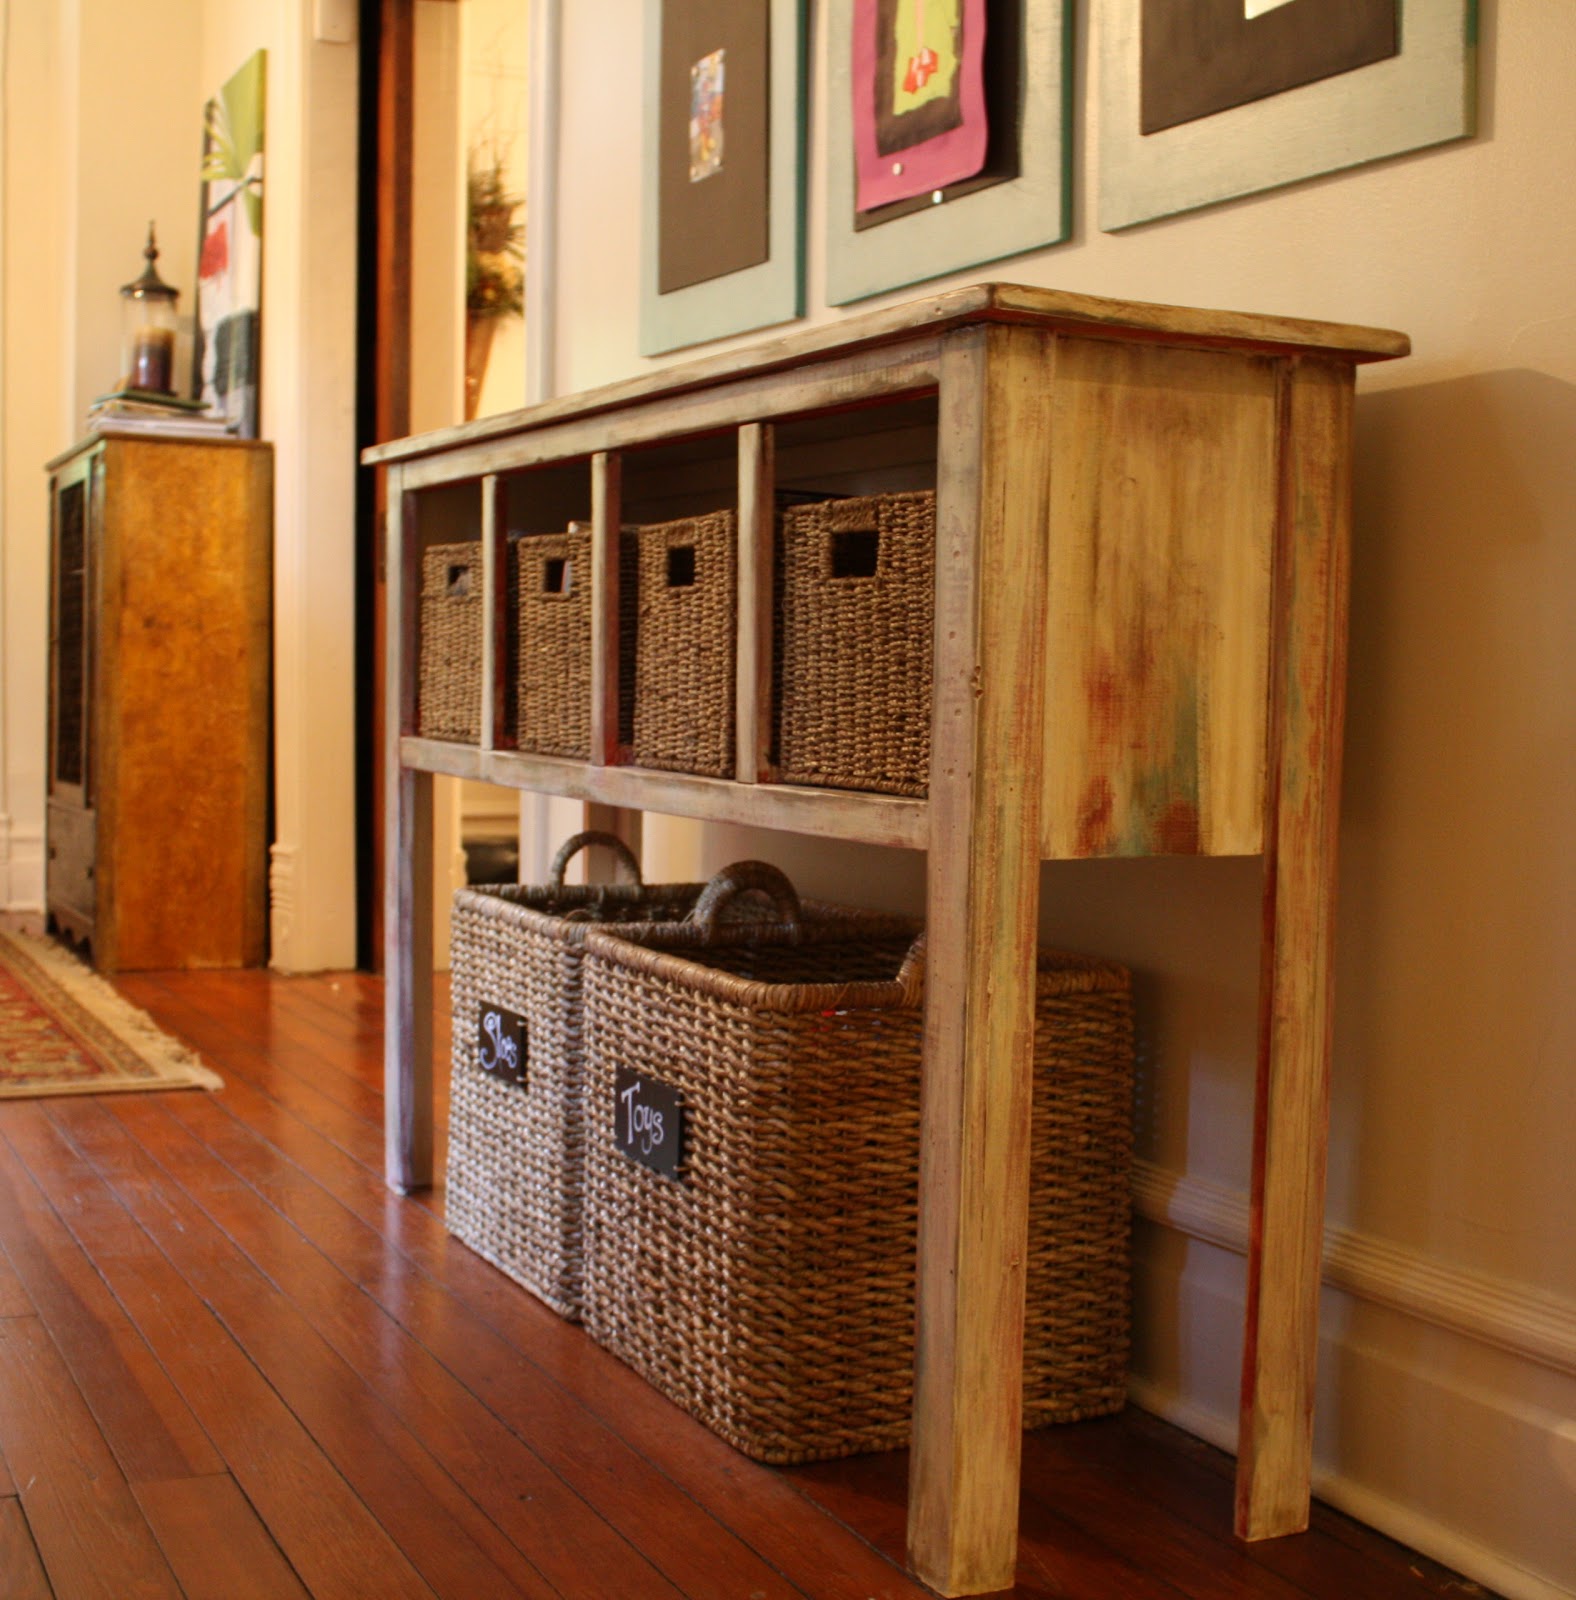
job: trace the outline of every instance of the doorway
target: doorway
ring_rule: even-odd
[[[530,0],[363,0],[361,36],[362,97],[359,196],[358,448],[525,404],[525,194],[529,136]],[[376,971],[382,961],[384,507],[376,474],[363,470],[357,482],[357,867],[359,964]],[[518,795],[479,784],[439,779],[435,795],[435,862],[453,883],[515,878],[518,860]],[[435,940],[441,964],[446,964],[448,896],[439,892]]]

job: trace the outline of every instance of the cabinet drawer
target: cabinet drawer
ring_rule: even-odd
[[[96,910],[95,856],[96,852],[96,815],[92,811],[51,803],[47,808],[46,904],[50,911],[64,910],[91,924]]]

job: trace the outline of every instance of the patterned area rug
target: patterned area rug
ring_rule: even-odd
[[[0,929],[0,1098],[193,1087],[220,1088],[223,1082],[195,1056],[67,951],[49,942]]]

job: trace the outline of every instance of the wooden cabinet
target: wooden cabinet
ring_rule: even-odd
[[[271,633],[272,452],[266,444],[175,439],[105,432],[50,463],[51,549],[45,899],[49,926],[90,949],[94,965],[105,971],[261,965],[265,959]]]
[[[978,285],[367,453],[386,468],[390,527],[386,949],[388,1178],[400,1190],[431,1181],[431,774],[441,772],[623,807],[925,850],[929,920],[914,1414],[908,1552],[919,1577],[947,1596],[1009,1587],[1016,1557],[1033,959],[1041,860],[1144,854],[1261,855],[1265,869],[1261,1023],[1252,1212],[1237,1525],[1246,1538],[1290,1532],[1306,1524],[1323,1198],[1335,837],[1342,717],[1354,366],[1407,353],[1403,335],[1278,318],[1147,306],[1002,285]],[[853,793],[779,783],[772,768],[774,510],[783,491],[853,494],[934,488],[937,511],[929,788],[923,797]],[[620,527],[725,508],[738,515],[733,778],[637,769],[620,734],[629,675],[620,600]],[[508,706],[508,538],[562,527],[569,517],[591,523],[589,761],[533,755],[514,748]],[[478,539],[483,573],[476,743],[422,739],[417,721],[420,558],[430,544]]]

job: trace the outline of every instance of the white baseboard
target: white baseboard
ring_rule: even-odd
[[[1446,1566],[1508,1600],[1570,1600],[1576,1590],[1531,1571],[1502,1553],[1341,1474],[1315,1463],[1312,1488],[1317,1499]],[[1234,1455],[1236,1451],[1236,1421],[1135,1375],[1128,1384],[1131,1403]],[[1551,1515],[1561,1515],[1559,1507],[1550,1507]],[[1476,1591],[1463,1586],[1464,1598]]]
[[[1327,1232],[1314,1483],[1318,1497],[1512,1600],[1572,1600],[1576,1595],[1576,1346],[1576,1304],[1535,1289],[1451,1266],[1353,1231],[1332,1228]],[[1140,1163],[1135,1178],[1135,1211],[1168,1232],[1215,1247],[1204,1251],[1164,1245],[1165,1233],[1140,1236],[1138,1294],[1174,1318],[1177,1334],[1151,1342],[1145,1359],[1172,1372],[1139,1371],[1130,1386],[1135,1403],[1230,1451],[1236,1447],[1236,1421],[1229,1386],[1196,1352],[1235,1347],[1242,1313],[1240,1266],[1229,1270],[1216,1250],[1245,1254],[1248,1205],[1241,1193]]]
[[[1325,1233],[1323,1281],[1329,1286],[1570,1376],[1576,1376],[1576,1302],[1526,1286],[1441,1262],[1370,1236],[1333,1226]],[[1248,1200],[1242,1193],[1141,1162],[1135,1163],[1134,1207],[1139,1216],[1238,1254],[1247,1252]]]
[[[270,940],[271,966],[280,971],[300,970],[292,966],[294,951],[295,882],[298,853],[294,847],[275,842],[270,848],[268,886],[269,892]]]
[[[44,903],[44,833],[41,825],[18,826],[8,817],[0,817],[0,900],[5,910],[18,913],[41,913]]]

